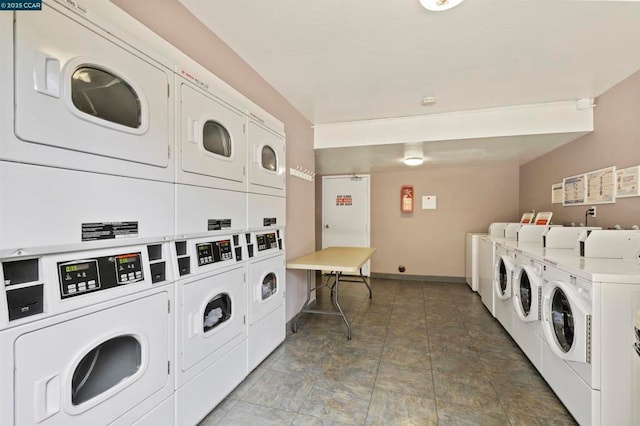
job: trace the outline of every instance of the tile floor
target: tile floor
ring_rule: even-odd
[[[366,288],[363,284],[343,283],[340,289],[340,302],[352,324],[353,340],[346,340],[346,329],[340,317],[306,314],[300,322],[297,334],[289,332],[285,342],[259,366],[214,410],[201,422],[200,426],[223,425],[473,425],[575,425],[573,419],[510,337],[484,307],[478,295],[472,292],[466,284],[422,282],[372,279],[373,299],[369,300]],[[329,292],[324,289],[318,295],[318,306],[330,306]]]

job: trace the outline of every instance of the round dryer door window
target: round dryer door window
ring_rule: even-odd
[[[206,151],[228,158],[232,156],[232,144],[231,137],[227,129],[219,123],[212,121],[207,121],[203,127],[203,146]]]
[[[113,123],[136,129],[141,126],[141,114],[142,116],[140,97],[132,87],[123,79],[117,75],[96,67],[84,66],[77,69],[72,75],[71,88],[71,97],[73,105],[80,111],[91,116]]]
[[[231,318],[232,308],[232,302],[230,296],[227,294],[219,294],[212,298],[206,305],[203,316],[203,331],[206,333],[217,327]]]
[[[262,167],[267,170],[275,172],[277,169],[277,158],[274,149],[269,146],[265,145],[262,149],[261,160]]]
[[[132,376],[141,369],[142,349],[140,342],[134,337],[130,335],[114,337],[95,347],[80,360],[73,373],[71,384],[71,400],[73,405],[80,405],[116,386]]]
[[[265,300],[276,294],[277,290],[277,279],[275,273],[270,273],[265,276],[262,282],[262,300]]]
[[[556,288],[553,293],[551,300],[551,309],[552,329],[556,340],[562,351],[567,352],[572,348],[574,342],[575,326],[573,313],[568,299],[564,291],[560,288]]]

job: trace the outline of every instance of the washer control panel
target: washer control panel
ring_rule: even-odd
[[[64,299],[92,292],[137,282],[144,280],[142,265],[141,252],[137,252],[110,256],[106,256],[90,259],[75,260],[57,263],[61,298]]]
[[[198,259],[198,266],[202,266],[223,261],[232,260],[233,258],[233,254],[231,240],[226,239],[217,241],[197,244],[196,246]]]
[[[257,248],[259,252],[262,251],[272,249],[278,249],[278,243],[275,231],[270,233],[260,234],[256,235]]]

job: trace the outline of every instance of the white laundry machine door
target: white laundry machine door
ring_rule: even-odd
[[[252,193],[257,193],[281,196],[285,195],[286,172],[285,157],[285,138],[250,119],[248,135],[250,151],[248,163],[249,175],[249,180],[248,191]]]
[[[182,371],[186,371],[207,357],[218,358],[224,355],[221,350],[216,356],[211,355],[229,343],[243,340],[247,335],[245,322],[247,310],[246,305],[247,295],[245,277],[246,267],[242,266],[225,272],[212,273],[178,285],[182,294],[181,303],[179,340]]]
[[[551,281],[543,287],[542,306],[542,326],[545,337],[550,349],[561,359],[586,363],[590,362],[591,319],[590,308],[576,293],[570,285],[562,281]]]
[[[539,308],[541,301],[542,277],[536,271],[534,267],[527,265],[520,265],[516,270],[513,280],[513,295],[514,309],[519,319],[524,322],[534,322],[540,320],[540,310]]]
[[[515,267],[509,256],[502,254],[497,258],[494,273],[494,288],[496,296],[503,301],[510,299],[512,296],[512,280]]]
[[[272,312],[282,307],[285,301],[285,262],[284,255],[278,255],[274,257],[253,261],[250,265],[250,325],[254,325]]]
[[[169,159],[173,128],[172,100],[169,96],[173,75],[170,70],[116,39],[108,33],[58,6],[53,7],[43,2],[42,11],[35,13],[17,12],[14,25],[15,83],[15,132],[17,137],[3,147],[3,158],[36,164],[159,180],[171,181],[173,174]]]
[[[178,183],[191,183],[216,188],[243,191],[246,187],[245,179],[246,155],[246,135],[245,130],[246,116],[217,99],[211,94],[193,88],[183,81],[180,85],[180,160],[178,178]]]
[[[169,374],[171,323],[167,308],[169,300],[168,292],[161,292],[132,301],[52,324],[48,321],[45,327],[36,329],[32,327],[14,341],[15,395],[15,424],[70,425],[106,424],[110,423],[163,389],[170,391],[173,385],[169,380]]]

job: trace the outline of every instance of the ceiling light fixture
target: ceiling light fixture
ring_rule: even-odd
[[[406,144],[404,148],[404,154],[403,163],[408,166],[418,166],[424,163],[423,149],[421,143],[413,143],[409,144]]]
[[[450,9],[458,5],[465,0],[420,0],[421,5],[425,8],[431,11],[442,11]]]
[[[424,163],[424,159],[421,157],[408,157],[403,160],[405,165],[410,166],[418,166],[423,164]]]

